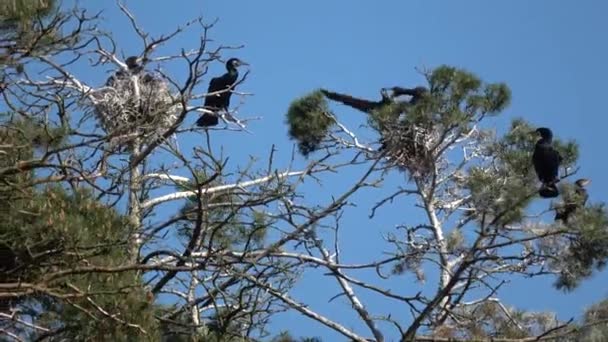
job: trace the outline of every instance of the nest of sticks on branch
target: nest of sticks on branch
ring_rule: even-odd
[[[354,97],[347,94],[343,94],[324,89],[320,90],[325,97],[356,109],[369,115],[369,122],[381,135],[382,146],[380,150],[387,159],[387,164],[409,173],[412,178],[425,178],[432,173],[435,163],[434,150],[441,139],[439,130],[435,129],[432,121],[427,113],[425,104],[428,97],[428,89],[424,87],[407,88],[397,87],[381,89],[381,100],[370,100]],[[408,100],[396,100],[402,96],[408,96]]]
[[[425,178],[432,173],[435,164],[435,160],[433,150],[440,138],[438,130],[433,130],[431,125],[421,125],[405,120],[401,122],[395,122],[385,123],[381,131],[382,137],[382,145],[381,150],[387,158],[387,163],[398,168],[403,171],[409,173],[411,177],[418,178]]]
[[[119,72],[111,77],[105,86],[94,91],[92,98],[95,114],[105,132],[115,137],[112,142],[120,144],[128,143],[135,135],[143,138],[143,143],[150,142],[161,137],[165,131],[175,123],[181,110],[181,106],[175,101],[166,82],[159,78],[143,72],[135,74],[128,74]]]

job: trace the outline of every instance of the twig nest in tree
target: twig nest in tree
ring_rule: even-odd
[[[382,145],[380,150],[384,152],[387,158],[389,163],[410,174],[410,176],[417,178],[423,178],[430,174],[435,164],[434,151],[439,144],[441,139],[439,130],[433,128],[433,124],[428,120],[421,118],[417,118],[409,113],[410,104],[402,103],[393,103],[373,112],[371,116],[371,124],[376,127],[382,136]]]
[[[318,149],[322,141],[326,136],[329,130],[334,123],[334,120],[327,103],[323,95],[320,91],[316,91],[305,96],[295,100],[290,106],[287,113],[287,122],[289,126],[289,134],[291,138],[297,141],[300,152],[305,156]]]
[[[157,138],[163,134],[168,128],[176,122],[181,106],[175,102],[166,82],[145,72],[123,75],[119,73],[108,80],[107,85],[94,91],[92,95],[95,113],[100,122],[103,129],[110,135],[129,136],[136,134],[145,137],[146,141]]]
[[[390,163],[407,172],[414,177],[424,177],[430,173],[435,164],[433,158],[432,149],[438,141],[438,134],[432,130],[415,124],[400,123],[387,126],[383,131],[383,150],[388,158]]]

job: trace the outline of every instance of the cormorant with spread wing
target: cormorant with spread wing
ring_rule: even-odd
[[[413,88],[404,88],[396,86],[391,88],[393,92],[392,97],[396,97],[404,95],[408,95],[411,96],[409,103],[410,105],[414,105],[426,95],[430,92],[426,87],[420,86]]]
[[[536,173],[539,179],[543,184],[539,191],[540,196],[546,198],[557,197],[559,193],[555,184],[559,181],[558,176],[558,171],[562,158],[559,153],[553,148],[552,141],[553,136],[552,132],[549,128],[541,127],[534,132],[540,134],[541,138],[537,142],[533,153],[532,160]]]
[[[232,58],[227,61],[226,66],[227,72],[221,76],[217,77],[211,79],[208,89],[208,93],[221,92],[213,95],[209,95],[205,97],[204,107],[215,112],[214,114],[204,113],[197,121],[197,125],[201,127],[215,126],[219,123],[217,112],[223,110],[227,111],[228,109],[232,92],[235,88],[235,84],[238,78],[238,72],[237,68],[242,65],[249,65],[237,58]]]
[[[379,108],[389,103],[391,99],[386,89],[382,89],[381,93],[382,99],[379,101],[374,101],[358,98],[345,94],[338,93],[330,91],[325,89],[320,89],[321,93],[326,97],[331,100],[336,101],[366,113],[370,113],[374,110]]]
[[[381,101],[374,101],[358,98],[345,94],[338,93],[323,89],[321,91],[325,97],[331,100],[336,101],[366,113],[370,113],[374,110],[379,108],[391,102],[393,98],[404,95],[408,95],[412,98],[407,102],[411,105],[416,104],[428,91],[425,87],[405,88],[395,86],[391,88],[381,88]],[[392,94],[389,95],[388,90],[392,90]]]
[[[592,181],[582,178],[584,179],[578,179],[575,183],[575,187],[574,194],[565,199],[564,205],[556,210],[555,221],[560,220],[567,224],[570,215],[574,214],[577,210],[584,207],[589,197],[585,187]]]

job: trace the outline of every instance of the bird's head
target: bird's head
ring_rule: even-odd
[[[136,56],[130,56],[125,60],[125,64],[126,64],[128,69],[131,70],[139,67],[142,59]]]
[[[543,140],[550,141],[551,141],[553,136],[552,132],[549,128],[543,127],[542,127],[535,130],[535,133],[539,134]]]
[[[391,99],[391,95],[389,93],[389,89],[387,88],[381,88],[380,92],[382,99],[387,101]]]
[[[575,183],[578,187],[583,188],[584,188],[591,183],[591,180],[583,178],[576,180]]]
[[[226,62],[226,66],[227,70],[232,71],[230,70],[235,70],[240,66],[244,65],[248,65],[249,64],[237,58],[231,58]]]

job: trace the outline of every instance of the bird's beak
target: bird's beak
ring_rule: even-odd
[[[577,185],[584,188],[585,187],[591,183],[591,181],[590,179],[582,178],[583,179],[578,179],[576,182]]]
[[[239,65],[243,66],[243,65],[247,66],[251,65],[249,63],[242,61],[241,62],[240,60]]]

